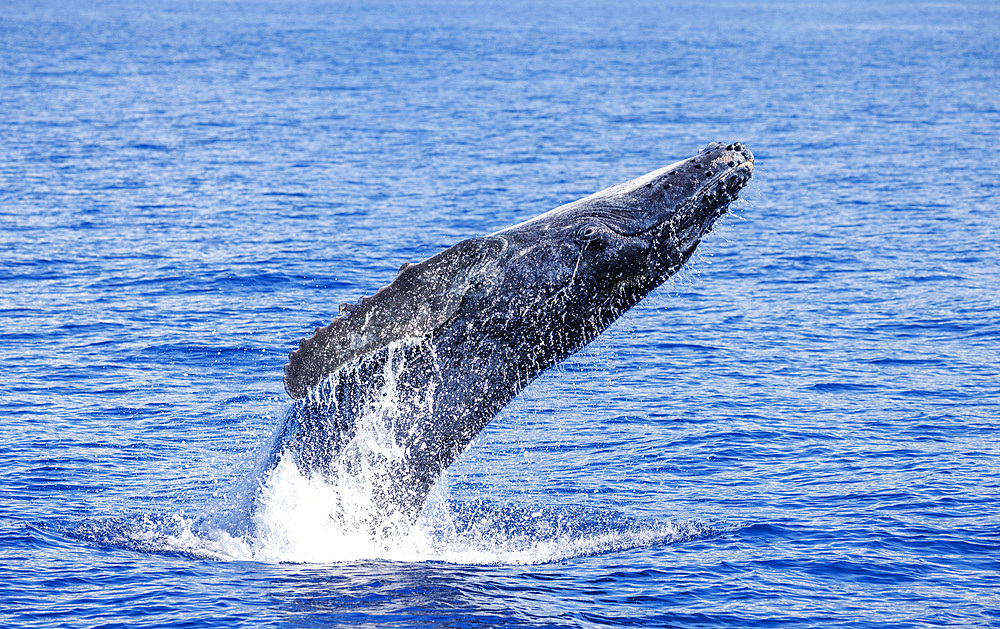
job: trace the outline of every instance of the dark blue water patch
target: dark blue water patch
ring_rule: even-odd
[[[172,150],[171,147],[162,144],[142,143],[132,143],[125,146],[128,148],[143,151],[164,152],[168,152]]]
[[[903,368],[918,366],[933,365],[941,365],[947,362],[939,358],[875,358],[864,361],[872,364],[882,366],[897,366]]]
[[[283,198],[287,197],[296,198],[306,198],[310,196],[309,193],[303,192],[275,191],[268,191],[261,194],[267,197],[276,197]]]
[[[4,616],[19,624],[57,624],[75,626],[90,626],[109,623],[109,619],[122,616],[119,611],[108,611],[116,605],[143,607],[141,611],[126,614],[139,626],[169,624],[177,621],[178,612],[186,616],[185,624],[195,623],[206,626],[232,626],[247,616],[247,606],[253,607],[253,602],[241,601],[226,589],[234,583],[220,574],[211,593],[202,592],[191,586],[192,580],[198,581],[210,575],[203,567],[184,558],[163,557],[160,561],[135,564],[135,554],[119,551],[110,555],[97,567],[93,560],[99,556],[93,547],[81,546],[77,541],[28,525],[30,531],[44,542],[33,550],[39,556],[46,557],[62,569],[54,571],[36,566],[11,571],[9,584],[17,586]],[[175,605],[149,602],[163,595],[164,590],[149,586],[150,579],[169,585],[167,589],[175,594],[184,592],[191,605],[182,610]],[[65,597],[36,604],[28,603],[53,590],[65,592]],[[118,576],[110,579],[105,569],[113,565]]]
[[[811,385],[808,388],[826,393],[871,393],[884,388],[884,386],[854,382],[825,382]]]

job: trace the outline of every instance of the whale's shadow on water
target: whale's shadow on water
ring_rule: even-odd
[[[334,565],[280,565],[269,576],[267,594],[275,611],[290,622],[311,626],[367,626],[540,627],[589,625],[594,621],[581,615],[580,602],[587,611],[597,599],[621,599],[624,615],[617,624],[636,626],[633,615],[644,596],[632,591],[627,599],[621,596],[622,583],[639,575],[644,579],[657,574],[668,580],[673,569],[658,569],[643,561],[638,566],[629,552],[646,546],[637,544],[610,550],[525,565],[496,562],[469,564],[442,561],[404,562],[385,560],[344,562]],[[515,530],[536,529],[528,535],[549,536],[548,526],[571,523],[568,527],[585,536],[589,534],[633,539],[626,529],[637,531],[653,524],[630,520],[617,513],[592,509],[550,509],[540,512],[476,501],[461,506],[471,514],[478,512],[500,529]],[[685,541],[694,542],[727,535],[734,530],[689,523],[672,525],[680,530],[688,526]],[[655,547],[683,541],[678,537],[670,541],[658,540]],[[664,602],[657,602],[656,613],[664,613]],[[579,580],[587,582],[585,592],[580,591]]]
[[[384,561],[371,561],[338,565],[334,568],[323,566],[280,566],[281,572],[270,577],[266,593],[275,612],[287,622],[309,626],[403,626],[496,627],[553,626],[553,622],[562,620],[573,627],[573,615],[567,609],[558,587],[558,575],[539,567],[529,568],[535,577],[529,583],[517,582],[506,567],[448,565],[435,562],[412,564]]]
[[[564,566],[531,566],[514,571],[504,566],[463,566],[431,562],[414,564],[385,561],[370,561],[328,566],[279,566],[280,572],[270,577],[266,592],[273,610],[289,624],[309,626],[430,627],[475,627],[578,626],[579,618],[566,601],[567,592],[562,582]],[[601,591],[598,586],[589,588],[591,595]],[[520,578],[526,571],[528,579]]]

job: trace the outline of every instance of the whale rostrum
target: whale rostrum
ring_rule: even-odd
[[[377,480],[373,499],[378,512],[416,518],[434,481],[482,429],[521,389],[546,369],[584,346],[688,261],[698,244],[753,174],[753,154],[742,144],[712,143],[692,157],[606,189],[489,235],[467,239],[422,262],[402,265],[394,281],[354,304],[341,304],[341,315],[299,343],[285,368],[284,387],[296,401],[287,446],[293,450],[301,465],[322,474],[343,463],[343,453],[358,436],[358,418],[384,402],[388,389],[393,397],[392,418],[382,420],[394,453],[382,477]]]

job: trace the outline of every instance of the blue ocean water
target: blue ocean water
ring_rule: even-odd
[[[1000,223],[996,211],[1000,187],[1000,7],[991,2],[520,2],[181,2],[3,2],[0,6],[0,438],[0,626],[187,626],[547,627],[552,626],[1000,626]],[[410,537],[381,543],[341,537],[310,510],[326,489],[290,475],[270,483],[267,508],[249,512],[271,436],[290,404],[280,381],[287,353],[346,302],[388,283],[401,263],[421,260],[468,236],[482,235],[692,154],[713,140],[746,142],[757,156],[754,182],[686,269],[588,348],[529,387],[448,471]],[[273,516],[273,537],[250,537],[246,521]]]

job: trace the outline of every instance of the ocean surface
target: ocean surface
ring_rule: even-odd
[[[853,627],[1000,626],[1000,5],[992,1],[664,2],[298,2],[71,2],[3,0],[0,11],[0,627]],[[390,282],[399,267],[690,155],[715,140],[745,142],[756,154],[755,178],[687,267],[587,348],[531,385],[484,431],[438,484],[417,524],[401,539],[367,539],[331,529],[323,482],[261,464],[290,405],[281,381],[287,353],[349,302]]]

